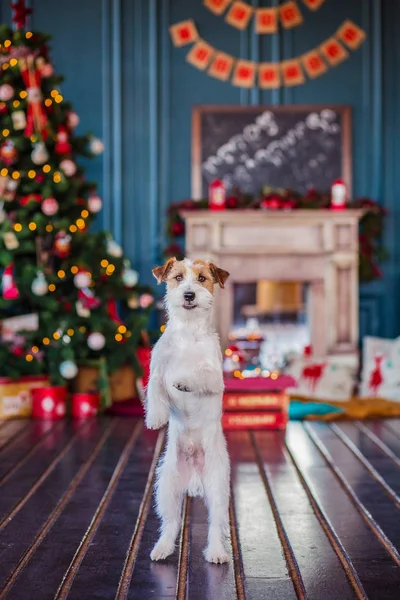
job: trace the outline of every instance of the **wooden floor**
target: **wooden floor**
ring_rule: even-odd
[[[206,512],[198,499],[185,502],[181,541],[174,557],[162,564],[150,563],[149,552],[157,536],[158,522],[153,509],[152,488],[155,467],[164,443],[165,434],[146,431],[141,420],[101,419],[82,423],[62,421],[55,424],[36,421],[11,421],[0,425],[0,598],[19,600],[76,599],[146,599],[173,598],[193,600],[275,599],[347,600],[351,598],[400,599],[400,420],[332,425],[290,423],[286,436],[276,432],[237,432],[227,435],[232,465],[231,535],[232,559],[230,565],[216,566],[205,563],[202,554],[206,539]]]

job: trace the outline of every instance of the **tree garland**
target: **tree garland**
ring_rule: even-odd
[[[387,253],[382,243],[384,220],[387,211],[373,200],[363,197],[350,202],[346,207],[350,209],[364,209],[365,213],[361,219],[359,230],[359,274],[360,282],[366,283],[382,277],[382,273],[379,263],[387,258]],[[226,201],[226,210],[247,209],[261,210],[326,209],[330,209],[330,195],[321,193],[312,189],[305,196],[289,190],[264,188],[263,194],[259,198],[238,193],[228,197]],[[179,211],[186,210],[205,210],[209,208],[208,198],[197,201],[188,199],[178,203],[171,204],[167,212],[166,229],[169,242],[164,251],[164,258],[168,259],[172,256],[182,259],[185,251],[181,245],[185,232],[185,225]]]

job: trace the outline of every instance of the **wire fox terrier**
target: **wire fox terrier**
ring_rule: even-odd
[[[209,262],[185,259],[181,262],[172,257],[164,265],[152,269],[158,283],[167,282],[165,301],[168,314],[168,323],[165,331],[153,349],[146,403],[146,426],[151,429],[158,429],[169,423],[166,449],[157,471],[156,488],[156,508],[161,521],[161,535],[150,555],[152,560],[162,560],[174,552],[175,542],[180,529],[183,498],[185,494],[204,498],[209,512],[208,542],[204,554],[207,561],[214,563],[226,563],[229,557],[226,547],[226,540],[229,530],[230,464],[221,424],[223,388],[222,356],[218,336],[212,325],[214,283],[223,288],[229,273]]]

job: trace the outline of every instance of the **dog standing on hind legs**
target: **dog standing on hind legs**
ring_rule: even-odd
[[[229,514],[230,464],[221,424],[223,386],[222,356],[218,337],[212,325],[213,294],[215,283],[222,287],[230,274],[209,262],[185,260],[181,261],[171,258],[163,265],[152,270],[159,284],[166,281],[167,289],[165,299],[168,316],[168,323],[165,331],[153,349],[146,403],[146,426],[151,429],[158,429],[169,423],[166,449],[157,471],[156,488],[156,508],[161,521],[161,535],[150,555],[152,560],[161,560],[173,553],[180,528],[183,498],[185,494],[204,498],[209,514],[208,542],[204,554],[207,561],[214,563],[225,563],[230,558],[226,548],[226,539],[229,532]]]

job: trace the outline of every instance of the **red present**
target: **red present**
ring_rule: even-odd
[[[50,420],[57,420],[66,416],[66,401],[67,391],[65,387],[61,386],[57,386],[53,387],[43,387],[32,389],[32,417],[34,418]]]
[[[98,413],[100,401],[100,395],[97,393],[76,393],[71,395],[71,414],[73,418],[86,418],[96,416]]]
[[[137,355],[141,368],[143,372],[142,379],[142,384],[145,389],[147,386],[150,374],[151,349],[147,347],[139,347],[137,351]]]
[[[40,387],[47,386],[49,381],[47,376],[26,376],[16,381],[6,378],[0,378],[0,419],[10,419],[18,417],[27,417],[31,416],[32,404],[32,389]]]

